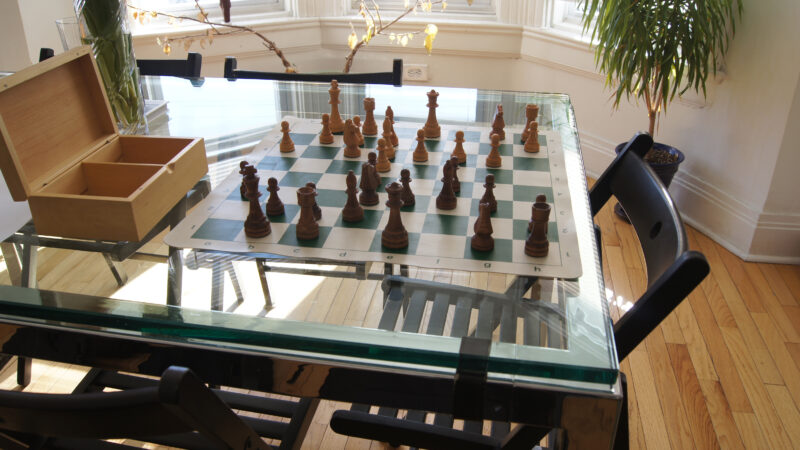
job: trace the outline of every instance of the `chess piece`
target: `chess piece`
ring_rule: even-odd
[[[326,112],[322,116],[322,130],[319,137],[319,142],[322,144],[332,144],[334,141],[334,137],[331,131],[330,126],[330,117]]]
[[[501,167],[502,163],[502,159],[499,152],[500,140],[500,136],[496,134],[491,134],[491,149],[490,153],[487,157],[485,163],[487,167],[492,168],[497,168]]]
[[[393,132],[392,121],[390,117],[386,116],[383,122],[383,133],[382,135],[385,146],[386,155],[388,160],[393,160],[395,156],[395,151],[394,147],[391,143],[391,140]]]
[[[523,131],[521,137],[522,142],[526,143],[528,138],[529,132],[530,123],[537,120],[538,113],[539,109],[538,105],[532,104],[527,104],[525,112],[526,116],[526,123]]]
[[[391,106],[387,106],[386,115],[390,120],[390,127],[391,133],[390,142],[393,147],[397,147],[399,144],[399,140],[397,135],[394,129],[394,115]]]
[[[524,251],[526,255],[534,257],[542,257],[547,256],[549,247],[547,235],[547,226],[551,209],[550,205],[544,201],[538,200],[546,200],[543,195],[539,195],[537,201],[533,204],[532,213],[532,230],[525,243]]]
[[[375,166],[378,172],[389,172],[391,169],[391,164],[386,154],[387,144],[384,139],[379,139],[377,146],[378,153],[376,166]]]
[[[388,197],[386,204],[390,209],[389,219],[386,226],[381,235],[381,242],[383,246],[387,248],[396,249],[408,247],[409,242],[408,238],[408,234],[402,223],[401,219],[400,208],[404,205],[400,195],[403,188],[397,182],[393,182],[385,187]]]
[[[368,152],[368,161],[371,165],[373,170],[372,171],[373,177],[375,181],[375,185],[376,189],[381,183],[381,179],[380,175],[377,170],[377,154],[374,152]]]
[[[460,193],[460,182],[457,174],[459,167],[459,165],[457,157],[451,157],[449,161],[451,164],[451,172],[453,179],[452,183],[453,185],[453,191],[456,193]]]
[[[362,164],[360,184],[359,187],[361,191],[359,195],[359,201],[361,205],[368,206],[379,204],[379,198],[376,191],[378,184],[376,180],[376,171],[372,164],[366,162]],[[375,155],[372,151],[369,153]]]
[[[240,164],[240,169],[239,173],[244,177],[240,186],[240,197],[242,201],[248,201],[248,198],[246,196],[246,188],[245,179],[244,179],[246,175],[245,169],[249,164],[245,161],[241,161]]]
[[[352,120],[352,121],[355,126],[356,135],[358,136],[358,146],[360,147],[364,147],[365,143],[365,141],[363,135],[361,131],[361,126],[360,116],[356,115],[355,115]]]
[[[335,80],[331,80],[331,87],[329,90],[330,98],[329,102],[331,106],[330,123],[330,128],[333,133],[342,133],[344,130],[345,124],[339,112],[339,107],[340,99],[339,101],[340,90],[338,87],[338,82]]]
[[[493,232],[490,215],[490,205],[487,203],[479,203],[479,215],[473,227],[474,234],[471,239],[471,248],[478,251],[491,251],[494,247],[494,240],[491,235]]]
[[[347,190],[346,188],[347,200],[342,211],[342,220],[345,222],[358,222],[364,219],[364,214],[363,209],[359,203],[357,195],[358,193],[358,188],[356,187],[357,181],[354,173],[351,169],[347,175],[346,180]]]
[[[428,97],[428,104],[426,105],[429,109],[428,117],[424,126],[425,136],[427,138],[438,138],[441,134],[441,129],[437,121],[436,114],[436,109],[438,106],[437,101],[438,93],[434,90],[427,93]]]
[[[314,219],[317,221],[321,220],[322,212],[316,200],[317,191],[315,183],[311,182],[307,182],[305,186],[314,190],[312,209]]]
[[[362,130],[361,131],[363,135],[373,136],[378,134],[378,127],[376,122],[374,118],[375,100],[376,99],[368,97],[363,100],[364,108],[366,112],[365,120],[362,126]]]
[[[358,137],[356,133],[355,126],[350,118],[345,121],[344,134],[344,138],[345,146],[343,154],[345,157],[352,158],[357,158],[361,156],[361,151],[358,145]]]
[[[425,138],[423,129],[419,129],[417,132],[417,145],[413,153],[413,162],[423,162],[428,161],[429,156],[425,144]]]
[[[531,121],[528,131],[528,137],[523,148],[525,152],[532,153],[538,153],[540,149],[540,145],[538,141],[538,123],[535,121]]]
[[[305,185],[297,190],[297,200],[300,207],[300,216],[296,228],[296,238],[299,240],[311,240],[316,239],[319,235],[319,226],[314,218],[313,204],[316,204],[315,196],[317,195],[315,189]]]
[[[415,203],[415,196],[411,190],[409,185],[411,180],[410,175],[410,171],[407,169],[402,169],[401,172],[400,182],[401,182],[403,189],[401,193],[401,198],[403,201],[403,206],[406,207],[413,206]]]
[[[266,212],[268,216],[279,216],[285,214],[285,208],[277,193],[280,189],[278,186],[277,178],[271,177],[268,180],[267,190],[270,194],[266,203]]]
[[[457,131],[455,137],[455,146],[451,155],[457,158],[460,165],[461,164],[466,163],[467,157],[463,147],[464,137],[464,131]]]
[[[251,164],[244,168],[245,174],[246,196],[249,201],[249,213],[244,224],[244,229],[246,236],[256,238],[265,237],[271,233],[271,227],[269,222],[262,210],[258,200],[261,195],[258,189],[259,177],[255,175],[256,170]]]
[[[441,191],[437,197],[436,202],[437,209],[450,210],[457,208],[457,199],[453,190],[453,178],[452,174],[453,168],[448,159],[443,168],[443,176],[442,180],[443,184]]]
[[[539,194],[536,198],[534,203],[532,206],[532,212],[531,219],[528,224],[528,233],[532,232],[534,224],[534,217],[537,203],[540,204],[547,204],[546,197],[544,194]],[[546,225],[545,227],[545,233],[547,230]],[[540,205],[541,208],[544,205]]]
[[[498,104],[496,110],[493,121],[492,126],[492,132],[489,134],[496,134],[500,136],[500,140],[505,140],[505,132],[504,130],[505,126],[503,109],[502,105]]]
[[[487,174],[485,180],[485,185],[484,183],[485,190],[484,194],[481,199],[479,203],[488,203],[490,206],[490,212],[493,213],[497,211],[497,202],[493,193],[493,189],[495,188],[495,178],[493,174]]]
[[[286,153],[294,151],[295,147],[290,135],[289,123],[286,121],[281,121],[281,131],[283,134],[279,147],[281,153]]]

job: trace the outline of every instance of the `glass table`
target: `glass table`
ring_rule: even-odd
[[[598,442],[612,442],[622,398],[614,340],[588,202],[587,187],[573,110],[568,95],[435,87],[439,94],[438,120],[441,124],[490,126],[497,104],[503,104],[507,127],[525,125],[525,104],[539,104],[539,128],[557,133],[563,149],[582,272],[579,278],[564,279],[407,267],[395,276],[391,265],[375,265],[359,274],[332,261],[321,261],[331,272],[310,267],[283,276],[279,257],[274,272],[269,272],[272,308],[263,307],[263,299],[244,300],[237,287],[242,278],[232,278],[238,299],[228,306],[192,302],[208,288],[192,289],[193,280],[183,279],[182,306],[104,298],[0,285],[0,331],[5,337],[1,352],[158,375],[170,364],[188,365],[208,382],[291,395],[454,414],[458,417],[517,422],[565,429],[570,448],[596,447]],[[214,79],[187,80],[173,77],[143,77],[151,111],[149,134],[205,137],[211,187],[216,188],[285,116],[316,119],[329,110],[328,84]],[[345,118],[360,113],[363,97],[376,98],[376,116],[391,104],[397,121],[424,122],[428,113],[425,94],[431,87],[342,84],[340,111]],[[235,254],[216,258],[228,267],[245,267],[261,255]],[[211,271],[211,289],[219,289],[225,282],[219,271]],[[203,252],[184,250],[184,257],[195,262]]]

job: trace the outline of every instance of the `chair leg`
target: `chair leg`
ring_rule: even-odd
[[[216,311],[222,311],[224,299],[223,300],[224,290],[224,271],[222,267],[222,263],[218,260],[214,259],[212,263],[212,270],[211,303],[211,310]]]
[[[237,299],[237,303],[243,303],[244,300],[240,283],[239,284],[238,278],[235,267],[231,261],[224,261],[224,271],[228,272]]]
[[[123,286],[127,283],[128,279],[127,275],[123,267],[118,262],[114,261],[108,253],[103,253],[104,259],[116,281],[119,287]]]

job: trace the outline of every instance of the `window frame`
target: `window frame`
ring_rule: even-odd
[[[486,4],[475,7],[466,4],[466,0],[448,0],[447,7],[443,12],[440,5],[435,5],[430,13],[421,11],[415,15],[408,15],[407,19],[423,21],[432,15],[448,20],[490,20],[494,21],[498,20],[498,0],[476,0],[474,1]],[[380,11],[388,13],[388,17],[395,17],[395,13],[405,10],[404,6],[404,0],[374,0],[380,7]],[[351,14],[357,14],[359,10],[360,0],[345,0],[348,4]],[[415,0],[408,0],[411,3]],[[370,2],[373,0],[366,0]]]
[[[231,0],[232,5],[231,14],[231,24],[250,24],[269,19],[287,16],[290,12],[288,8],[289,0],[276,0],[271,4],[265,4],[264,0]],[[204,28],[205,25],[191,21],[169,24],[165,21],[156,23],[152,22],[141,24],[138,20],[130,19],[131,29],[134,35],[141,35],[160,34],[186,30]],[[133,6],[143,2],[148,6],[141,6],[145,9],[153,10],[177,16],[196,17],[199,12],[192,1],[187,1],[187,6],[177,5],[159,5],[159,0],[128,0]],[[222,23],[224,19],[218,0],[200,0],[200,4],[208,14],[208,21]],[[129,8],[128,14],[135,10]]]

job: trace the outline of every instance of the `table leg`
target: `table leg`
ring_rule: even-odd
[[[594,398],[579,396],[569,396],[564,399],[562,406],[561,419],[562,428],[565,432],[567,448],[572,449],[601,448],[612,448],[620,413],[622,399],[606,398]]]
[[[274,307],[271,298],[268,284],[266,274],[265,264],[265,260],[261,258],[257,258],[256,261],[259,278],[261,284],[265,302],[265,310],[269,311]]]
[[[22,287],[37,288],[37,280],[36,276],[37,270],[37,247],[29,244],[22,247],[22,254],[20,284]],[[17,384],[21,386],[26,386],[31,382],[32,360],[27,357],[19,356],[17,366]]]
[[[102,253],[102,254],[118,285],[120,287],[124,286],[127,282],[128,278],[126,273],[124,269],[118,262],[113,260],[110,254],[106,253]]]
[[[168,269],[167,292],[167,305],[180,306],[181,302],[182,286],[182,278],[183,262],[181,249],[170,246],[168,252]],[[187,201],[184,196],[173,208],[169,214],[169,223],[170,229],[174,229],[181,220],[186,217],[187,207]]]

